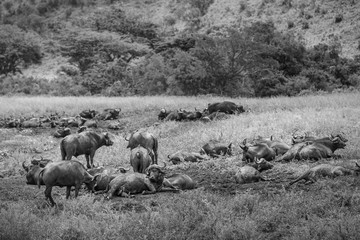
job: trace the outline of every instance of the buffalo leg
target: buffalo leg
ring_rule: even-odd
[[[78,196],[79,190],[81,186],[81,184],[76,184],[75,187],[75,198]]]
[[[72,186],[67,186],[66,193],[66,199],[68,199],[70,195],[71,187]]]
[[[52,207],[55,205],[56,205],[51,195],[52,187],[53,186],[46,186],[45,193],[46,200],[47,199],[49,200]]]
[[[91,169],[90,162],[90,158],[89,160],[90,156],[91,155],[85,155],[85,156],[87,163],[87,168],[90,169]]]
[[[90,154],[90,160],[91,164],[90,162],[91,166],[91,167],[95,167],[94,163],[93,162],[94,157],[95,153],[95,152],[91,153]]]

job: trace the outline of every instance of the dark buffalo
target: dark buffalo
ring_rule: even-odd
[[[165,117],[164,121],[181,121],[185,119],[185,113],[184,111],[180,109],[181,110],[170,111],[166,117]]]
[[[32,159],[31,162],[32,165],[38,165],[43,168],[44,167],[49,163],[54,162],[50,159],[44,159],[41,155],[40,159]],[[23,166],[25,169],[24,163]]]
[[[90,131],[87,131],[76,134],[69,135],[62,139],[60,145],[62,160],[71,160],[72,156],[76,157],[84,154],[87,162],[87,168],[94,167],[93,160],[96,150],[102,146],[110,146],[114,143],[112,134],[106,133],[97,133]]]
[[[291,147],[287,144],[281,141],[277,140],[274,139],[272,135],[270,138],[264,138],[260,136],[252,141],[255,143],[264,143],[268,145],[268,147],[272,148],[275,151],[276,155],[282,155],[286,153],[290,148]]]
[[[34,128],[41,127],[41,123],[39,119],[37,118],[31,118],[33,119],[26,120],[22,122],[20,126],[23,128]]]
[[[168,161],[172,162],[174,164],[178,164],[184,162],[199,162],[203,160],[208,160],[209,158],[209,156],[205,154],[202,154],[194,152],[179,151],[175,153],[174,154],[168,155]]]
[[[121,111],[121,109],[119,108],[106,108],[108,109],[104,109],[103,112],[97,115],[96,118],[100,120],[113,120],[118,118]]]
[[[93,177],[94,175],[94,179],[91,183],[87,184],[87,186],[88,190],[93,192],[96,194],[101,193],[107,189],[110,182],[116,177],[121,174],[123,174],[127,173],[130,169],[128,167],[128,169],[121,167],[116,168],[107,166],[108,167],[100,167],[89,169],[88,171]]]
[[[232,155],[232,143],[231,143],[228,145],[224,144],[217,140],[210,140],[209,142],[204,145],[203,146],[200,151],[201,154],[205,154],[204,153],[212,157],[216,157],[228,155]]]
[[[20,119],[9,119],[5,120],[5,126],[8,128],[16,128],[20,127],[21,123]]]
[[[259,171],[260,172],[268,170],[273,168],[274,166],[274,165],[267,161],[263,158],[259,159],[255,157],[254,162],[255,163],[249,163],[248,165],[253,167]]]
[[[98,126],[98,124],[96,120],[90,119],[84,119],[83,117],[82,121],[83,119],[83,124],[82,122],[81,126],[84,126],[88,128],[97,128]]]
[[[163,108],[159,111],[161,112],[158,114],[158,120],[163,120],[169,115],[171,111],[167,111],[167,110]]]
[[[192,112],[183,110],[181,113],[182,117],[186,120],[192,121],[197,120],[202,118],[203,114],[203,113],[195,108],[195,111]]]
[[[265,181],[266,181],[261,175],[259,171],[253,167],[248,165],[246,165],[242,167],[236,172],[234,177],[236,182],[237,183],[241,184],[254,182]]]
[[[90,109],[88,110],[84,110],[79,114],[82,118],[91,119],[95,117],[98,113],[96,110],[92,110]]]
[[[185,174],[175,173],[170,176],[166,177],[163,182],[163,184],[165,187],[169,187],[173,186],[177,188],[178,189],[184,190],[189,189],[193,189],[197,187],[197,184],[192,178]]]
[[[62,138],[67,136],[71,134],[71,129],[66,127],[66,128],[64,127],[62,127],[58,129],[54,132],[53,136],[57,138]]]
[[[320,164],[316,166],[311,168],[304,173],[300,176],[288,184],[291,185],[301,180],[305,180],[305,183],[314,183],[317,179],[319,177],[329,177],[333,178],[338,176],[349,175],[359,175],[360,173],[360,167],[356,162],[357,169],[353,170],[354,169],[349,169],[342,166],[336,166],[329,164]]]
[[[275,151],[266,144],[265,143],[249,144],[246,141],[246,139],[244,139],[243,144],[239,144],[240,147],[243,151],[243,159],[241,160],[248,162],[253,162],[255,158],[263,158],[268,161],[270,161],[274,159],[276,155]]]
[[[65,186],[67,187],[66,194],[66,199],[68,199],[70,195],[71,186],[75,186],[75,197],[77,197],[80,188],[83,183],[90,183],[93,181],[94,177],[87,172],[85,168],[80,162],[76,161],[62,161],[58,162],[54,162],[48,164],[43,168],[38,165],[32,165],[28,170],[24,167],[27,172],[26,176],[27,184],[35,185],[36,183],[40,189],[40,185],[46,185],[45,194],[46,199],[50,201],[51,206],[56,205],[51,195],[52,187],[57,186],[61,187]]]
[[[153,156],[152,150],[145,148],[139,145],[131,150],[130,160],[130,164],[133,168],[133,170],[134,172],[145,173],[145,170],[150,166],[152,162]]]
[[[77,127],[81,126],[84,122],[84,121],[80,116],[77,116],[73,117],[64,117],[59,120],[59,126],[62,127]]]
[[[146,194],[153,194],[160,191],[178,191],[178,189],[172,185],[168,185],[170,188],[164,188],[163,183],[165,176],[164,168],[155,164],[150,166],[147,170],[147,174],[138,173],[134,173],[125,175],[120,175],[115,178],[110,182],[107,197],[109,199],[116,195],[126,197],[131,197],[131,194],[135,194],[139,193]]]
[[[334,153],[337,149],[345,148],[347,139],[341,135],[337,135],[335,136],[331,136],[326,138],[316,139],[313,141],[300,142],[295,144],[282,156],[275,161],[289,161],[295,159],[300,160],[309,159],[318,160],[324,158],[337,157]]]
[[[151,149],[154,153],[153,164],[157,164],[158,160],[158,142],[157,138],[152,135],[151,133],[145,132],[136,131],[131,134],[130,137],[124,139],[129,142],[127,148],[133,149],[139,146],[139,145],[147,149]]]
[[[243,106],[235,104],[235,103],[228,101],[222,101],[224,102],[219,102],[210,104],[209,102],[207,109],[207,110],[209,113],[210,114],[216,112],[223,112],[227,114],[233,114],[246,112],[245,111],[243,107]]]

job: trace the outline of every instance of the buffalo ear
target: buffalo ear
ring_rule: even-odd
[[[231,149],[232,145],[232,144],[231,142],[228,146],[228,149]]]
[[[270,140],[271,141],[273,141],[274,138],[273,135],[271,135]]]
[[[359,169],[360,167],[360,166],[356,161],[356,165]]]
[[[246,147],[245,145],[239,144],[239,147],[243,150],[245,151]]]

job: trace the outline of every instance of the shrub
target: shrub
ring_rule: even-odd
[[[341,14],[337,14],[335,17],[335,23],[340,23],[343,19],[343,15]]]
[[[32,63],[40,63],[42,56],[40,49],[40,45],[34,35],[31,35],[26,33],[17,27],[9,25],[0,25],[0,35],[2,36],[0,39],[0,46],[2,46],[0,50],[0,74],[6,74],[20,72],[20,66],[26,66]]]
[[[334,88],[338,87],[336,79],[328,73],[322,70],[313,68],[303,70],[300,74],[300,76],[303,76],[308,78],[309,79],[309,83],[315,90],[319,90],[330,91]]]

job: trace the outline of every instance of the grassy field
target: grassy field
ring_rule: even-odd
[[[319,137],[341,132],[349,139],[346,149],[336,151],[343,158],[320,161],[354,167],[354,162],[360,158],[359,108],[360,94],[354,93],[288,98],[284,97],[264,99],[231,99],[248,109],[246,113],[223,120],[207,123],[199,122],[167,122],[155,124],[160,108],[174,109],[183,108],[188,110],[205,108],[207,103],[225,99],[208,96],[198,97],[139,97],[117,98],[95,97],[0,97],[0,117],[15,116],[41,116],[55,111],[68,116],[73,116],[88,108],[99,110],[109,107],[119,107],[123,110],[119,119],[125,123],[125,130],[111,132],[116,136],[114,146],[100,148],[95,155],[95,164],[129,166],[129,153],[124,136],[131,130],[145,128],[159,138],[159,162],[166,161],[166,156],[179,150],[198,151],[204,143],[215,138],[234,145],[234,156],[197,163],[186,163],[174,166],[168,163],[167,172],[185,172],[199,182],[200,188],[175,194],[159,193],[153,196],[138,196],[133,199],[116,198],[111,201],[84,192],[76,199],[65,200],[65,189],[54,187],[53,194],[58,208],[50,208],[45,204],[44,189],[26,185],[21,163],[40,156],[60,161],[59,140],[51,137],[52,129],[21,130],[9,129],[0,129],[0,173],[5,177],[0,180],[0,239],[360,239],[360,233],[357,229],[360,223],[360,194],[358,177],[348,176],[331,179],[322,179],[311,185],[297,184],[290,188],[283,187],[310,166],[318,163],[299,161],[284,163],[276,163],[274,168],[264,173],[275,181],[237,185],[232,177],[241,163],[242,154],[238,145],[245,138],[252,138],[260,135],[266,137],[271,135],[288,143],[294,131],[305,132]],[[84,155],[77,159],[85,164]]]

